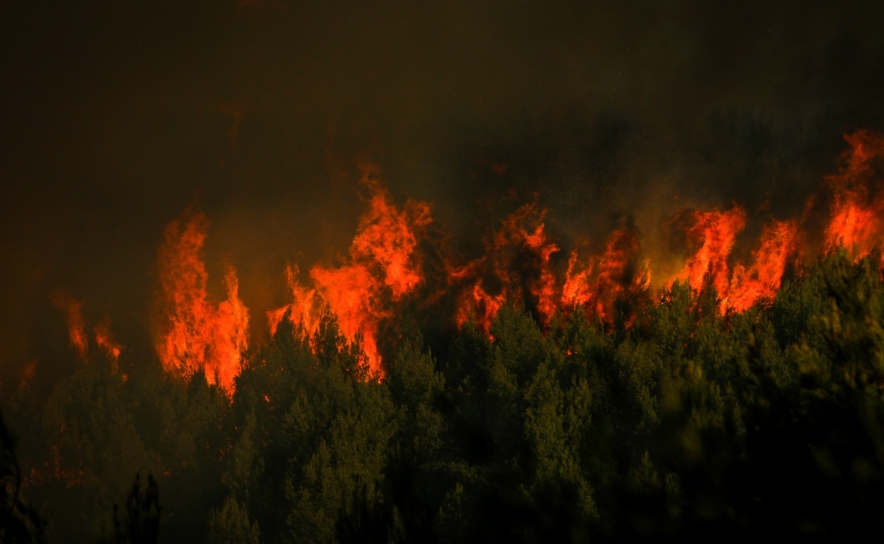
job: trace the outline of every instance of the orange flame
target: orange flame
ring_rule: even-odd
[[[297,280],[297,269],[289,267],[286,272],[289,285],[294,299],[292,304],[267,312],[272,335],[284,316],[289,314],[294,324],[300,324],[309,335],[316,331],[322,313],[328,311],[335,315],[342,333],[351,342],[360,336],[371,374],[379,378],[384,377],[376,337],[381,320],[392,315],[392,307],[414,289],[422,280],[417,250],[418,240],[416,232],[431,222],[429,204],[409,200],[401,211],[393,205],[387,192],[377,181],[377,170],[372,166],[363,167],[363,182],[373,194],[368,201],[369,210],[361,218],[357,233],[351,245],[349,263],[336,268],[326,267],[319,263],[310,269],[310,276],[314,285],[313,289],[302,286]]]
[[[73,347],[78,357],[81,361],[85,361],[88,353],[88,340],[85,330],[84,320],[82,314],[82,309],[84,302],[75,300],[70,294],[64,291],[58,291],[52,295],[52,300],[53,304],[65,313],[71,346]]]
[[[183,219],[174,221],[166,227],[164,244],[160,247],[159,262],[162,306],[166,309],[165,320],[161,327],[161,338],[157,348],[160,359],[165,369],[189,379],[196,371],[203,370],[208,383],[219,385],[232,394],[235,376],[240,372],[241,357],[248,345],[248,311],[238,296],[238,283],[234,268],[229,267],[225,277],[228,298],[216,307],[209,301],[206,290],[208,274],[201,258],[201,252],[209,222],[202,212],[188,211]]]
[[[559,289],[551,265],[551,256],[560,249],[548,239],[543,221],[546,210],[538,210],[533,203],[520,208],[503,221],[502,226],[486,244],[487,256],[475,260],[461,267],[449,267],[449,282],[453,285],[467,285],[466,290],[460,296],[456,319],[459,326],[465,324],[472,312],[479,327],[487,332],[493,319],[507,299],[526,299],[537,311],[542,322],[547,323],[558,308],[557,302]],[[497,288],[489,292],[488,283]]]
[[[798,223],[794,220],[787,221],[773,221],[764,227],[759,248],[754,252],[755,264],[748,269],[741,264],[736,265],[730,285],[730,292],[721,300],[722,312],[731,309],[740,312],[749,308],[761,299],[773,297],[779,288],[790,258],[794,256],[797,247]]]
[[[695,223],[687,231],[689,239],[700,246],[696,253],[688,258],[684,269],[677,279],[686,280],[694,291],[701,291],[708,275],[711,286],[722,296],[728,291],[729,277],[727,259],[733,247],[736,235],[745,227],[746,214],[742,208],[735,204],[732,209],[724,212],[717,210],[693,212]]]
[[[827,251],[839,246],[849,249],[858,258],[868,255],[874,247],[880,245],[884,231],[884,191],[880,190],[880,180],[874,178],[879,171],[881,158],[884,157],[884,136],[864,129],[844,137],[852,147],[842,155],[842,163],[838,174],[825,178],[833,193],[833,200],[831,208],[831,220],[826,230],[825,237]]]
[[[537,309],[544,322],[548,322],[558,308],[556,279],[551,268],[551,255],[559,251],[558,247],[549,240],[544,230],[543,222],[538,222],[533,233],[525,235],[525,244],[537,258],[540,265],[538,277],[528,283],[528,289],[536,302]]]
[[[586,266],[578,271],[579,263],[579,253],[575,250],[570,254],[565,282],[563,287],[562,300],[563,305],[567,308],[579,305],[588,306],[590,301],[594,298],[594,294],[592,290],[591,281],[594,265],[594,260],[590,259]]]
[[[613,314],[615,300],[629,290],[646,290],[650,284],[651,274],[647,261],[638,267],[638,259],[640,248],[637,233],[633,228],[616,229],[609,237],[604,255],[597,258],[591,258],[585,267],[578,271],[578,256],[575,250],[571,255],[562,294],[562,302],[567,309],[579,305],[583,306],[590,314],[594,314],[609,322]],[[591,279],[596,271],[595,280]]]
[[[494,295],[488,293],[483,287],[481,278],[474,280],[475,282],[470,290],[461,295],[456,314],[456,322],[459,327],[464,325],[472,317],[481,330],[488,331],[493,320],[507,299],[505,292]],[[457,280],[461,279],[469,273],[473,267],[466,267],[452,271],[451,277]]]
[[[570,256],[563,283],[559,286],[552,261],[559,248],[549,239],[544,222],[545,211],[530,203],[513,212],[486,242],[486,255],[457,267],[444,260],[449,291],[434,295],[435,300],[452,293],[457,303],[455,319],[460,326],[472,316],[486,333],[506,300],[523,300],[544,326],[557,311],[583,305],[592,316],[611,321],[617,298],[650,288],[651,263],[643,258],[636,228],[620,228],[609,234],[604,253],[582,261],[575,250]],[[309,335],[317,330],[323,313],[334,313],[342,333],[352,342],[359,338],[371,374],[383,379],[377,336],[382,320],[392,317],[403,300],[425,282],[419,242],[421,231],[431,223],[430,205],[409,200],[400,210],[377,180],[377,169],[364,167],[362,182],[371,193],[345,262],[337,267],[316,264],[309,270],[310,286],[300,284],[298,267],[285,268],[292,303],[266,312],[272,335],[286,316]],[[163,310],[156,350],[165,369],[186,379],[203,370],[209,383],[217,384],[231,394],[248,344],[249,312],[239,297],[239,285],[235,269],[228,267],[224,276],[227,299],[215,304],[207,293],[208,274],[201,255],[209,223],[204,213],[190,210],[167,226],[159,252],[160,304]],[[664,284],[683,279],[695,292],[711,285],[719,295],[719,312],[743,311],[776,295],[788,266],[804,253],[801,220],[775,220],[765,225],[751,264],[728,262],[738,234],[746,224],[746,211],[735,203],[730,210],[685,211],[681,217],[691,220],[685,232],[695,252],[686,258],[683,269]],[[884,135],[862,130],[844,137],[851,147],[843,154],[838,173],[825,178],[832,193],[830,220],[825,228],[824,251],[847,247],[857,259],[869,255],[884,238],[884,193],[881,174],[884,163]],[[50,300],[65,313],[70,343],[81,362],[89,359],[89,343],[82,311],[85,303],[60,290]],[[106,318],[94,327],[95,344],[115,367],[123,348],[110,333],[110,320]],[[35,362],[23,374],[23,385],[34,371]]]
[[[319,302],[315,289],[308,289],[300,285],[297,279],[298,273],[298,267],[287,266],[286,271],[287,282],[294,299],[293,303],[280,308],[267,311],[268,322],[271,336],[275,335],[279,325],[287,314],[295,324],[301,324],[306,331],[313,332],[318,328],[322,308],[316,306]]]

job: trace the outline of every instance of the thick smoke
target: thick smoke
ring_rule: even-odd
[[[799,217],[846,145],[841,136],[858,128],[884,129],[884,37],[878,28],[884,7],[866,2],[744,2],[728,6],[707,2],[509,2],[369,3],[242,0],[176,3],[4,3],[0,8],[0,184],[0,376],[5,384],[30,362],[77,358],[68,345],[64,314],[52,304],[51,294],[62,290],[79,302],[89,331],[108,316],[116,338],[131,353],[152,353],[153,303],[157,286],[157,252],[165,226],[196,200],[211,221],[206,242],[209,288],[222,300],[226,265],[237,268],[243,302],[257,314],[286,302],[285,264],[331,263],[347,250],[367,195],[358,185],[358,164],[367,158],[379,165],[394,197],[427,200],[455,249],[470,257],[483,250],[482,232],[491,232],[505,216],[530,201],[547,210],[548,229],[562,250],[556,266],[567,267],[567,250],[584,243],[598,250],[616,225],[635,224],[646,251],[663,254],[680,245],[666,227],[684,207],[729,207],[736,200],[747,210],[746,240],[756,240],[766,219]],[[753,249],[738,240],[737,253]]]

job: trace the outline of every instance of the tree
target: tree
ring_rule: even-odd
[[[247,509],[241,506],[233,495],[228,495],[220,509],[213,509],[210,514],[208,537],[208,542],[212,544],[260,544],[260,532],[257,521],[250,521]]]

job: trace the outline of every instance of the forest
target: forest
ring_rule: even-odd
[[[199,0],[186,2],[0,0],[0,544],[592,543],[774,540],[856,541],[884,532],[884,19],[884,2],[488,0],[393,1]]]
[[[5,485],[4,536],[9,541],[108,542],[569,542],[706,538],[743,540],[759,536],[845,538],[882,529],[884,518],[884,292],[877,253],[858,260],[841,250],[788,270],[776,295],[742,311],[721,312],[713,286],[698,291],[678,280],[655,296],[648,289],[617,298],[610,322],[591,317],[579,307],[540,326],[534,309],[517,300],[504,304],[485,332],[472,317],[462,327],[446,330],[405,307],[399,320],[378,332],[384,375],[371,373],[359,337],[348,342],[332,314],[325,314],[312,334],[297,323],[278,327],[271,340],[246,352],[232,395],[197,371],[185,386],[153,357],[123,366],[98,358],[75,367],[45,395],[36,395],[27,382],[3,397],[4,437],[5,482],[19,471],[20,489]],[[11,527],[25,527],[17,538]]]

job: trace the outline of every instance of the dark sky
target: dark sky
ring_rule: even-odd
[[[416,198],[434,202],[434,214],[466,252],[476,248],[482,231],[523,202],[534,198],[550,210],[549,223],[563,246],[583,237],[600,240],[623,213],[633,214],[650,244],[660,221],[682,206],[722,206],[739,199],[752,216],[794,216],[835,167],[844,132],[859,128],[884,129],[884,4],[877,2],[821,2],[602,1],[291,2],[275,0],[49,2],[0,0],[0,366],[9,371],[35,356],[50,336],[65,340],[62,314],[49,303],[50,292],[62,288],[84,301],[90,324],[107,312],[121,341],[132,349],[148,344],[157,251],[164,226],[197,200],[212,222],[206,253],[214,290],[220,290],[222,262],[232,262],[240,273],[243,297],[257,321],[268,306],[283,301],[282,267],[289,261],[304,266],[345,252],[361,209],[356,164],[368,158],[380,166],[396,200]]]

